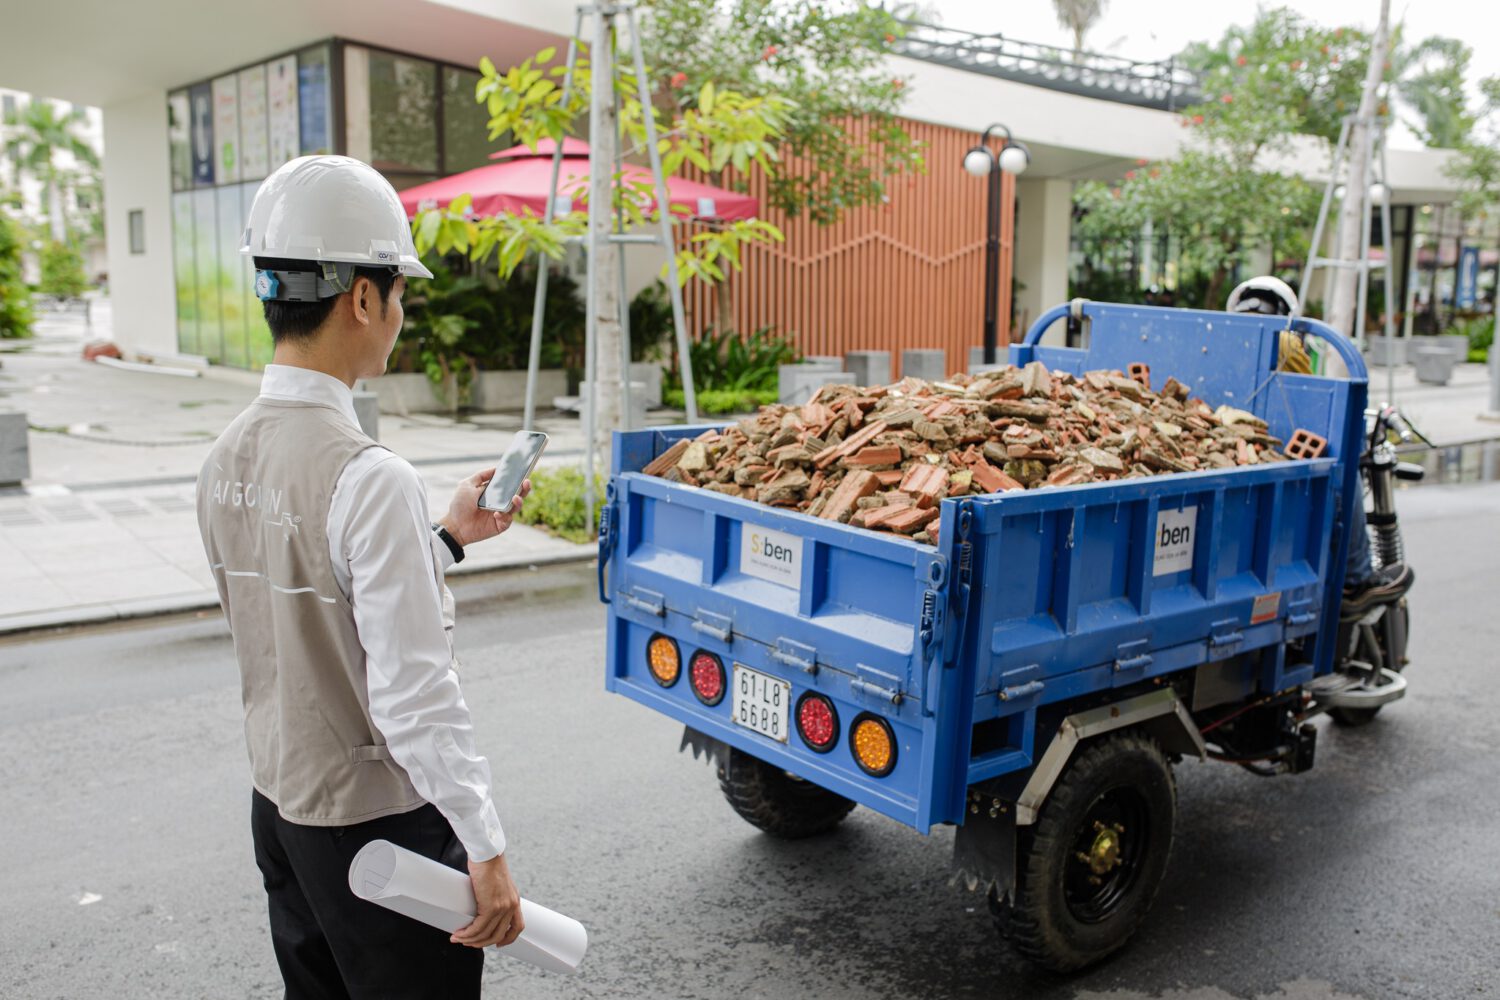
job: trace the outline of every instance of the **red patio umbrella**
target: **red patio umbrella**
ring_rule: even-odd
[[[409,217],[424,209],[443,207],[463,193],[471,194],[473,215],[490,216],[505,212],[520,214],[527,208],[540,217],[545,211],[555,143],[544,138],[534,150],[522,144],[490,155],[495,163],[400,191],[400,198]],[[678,207],[673,214],[680,217],[729,221],[753,218],[759,211],[756,198],[679,177],[666,178],[669,202]],[[586,203],[589,146],[578,139],[564,139],[554,214],[562,214]],[[622,170],[626,182],[652,182],[650,169],[623,163]],[[652,197],[645,208],[650,212],[656,204]]]

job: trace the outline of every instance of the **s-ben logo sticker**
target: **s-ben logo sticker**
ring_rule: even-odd
[[[776,583],[796,588],[801,586],[802,538],[747,523],[741,528],[740,568],[743,573]]]
[[[1192,568],[1197,521],[1197,507],[1193,506],[1177,510],[1159,510],[1155,536],[1153,575],[1158,576],[1178,572]]]

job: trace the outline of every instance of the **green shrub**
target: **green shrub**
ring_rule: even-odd
[[[645,287],[633,298],[628,307],[632,362],[658,361],[670,353],[670,340],[674,333],[672,307],[667,288],[660,280]]]
[[[1449,329],[1448,333],[1468,337],[1470,351],[1485,351],[1493,344],[1495,329],[1495,317],[1471,317],[1457,320]]]
[[[699,391],[700,403],[707,393],[714,390],[732,390],[742,392],[772,391],[774,400],[779,365],[798,363],[803,356],[789,339],[775,334],[771,327],[763,327],[747,337],[731,332],[718,333],[712,330],[706,331],[702,338],[690,345],[690,357],[695,385]],[[663,385],[666,389],[681,388],[681,371],[669,371]]]
[[[50,241],[43,246],[40,255],[40,275],[39,292],[63,298],[78,298],[89,286],[83,270],[82,257],[76,249],[64,243]]]
[[[568,541],[583,543],[591,541],[596,537],[600,511],[605,498],[605,480],[596,476],[594,508],[590,519],[585,516],[583,472],[574,467],[568,466],[545,470],[537,470],[531,475],[532,491],[524,502],[518,517],[522,523],[544,526]]]
[[[19,226],[0,210],[0,338],[23,338],[31,336],[32,311],[30,290],[23,278],[21,253],[23,236]]]
[[[1471,346],[1467,354],[1467,361],[1473,363],[1485,364],[1488,360],[1489,348],[1472,348]]]
[[[777,402],[777,390],[772,388],[761,390],[731,390],[707,389],[699,391],[696,402],[701,415],[727,415],[753,412],[761,406]],[[663,402],[665,406],[678,409],[686,409],[685,391],[681,387],[663,390]]]

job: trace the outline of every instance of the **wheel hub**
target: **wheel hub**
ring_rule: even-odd
[[[1092,845],[1087,853],[1080,852],[1077,859],[1088,865],[1095,876],[1103,876],[1120,865],[1123,848],[1123,826],[1118,823],[1107,826],[1101,822],[1094,821],[1095,835]]]

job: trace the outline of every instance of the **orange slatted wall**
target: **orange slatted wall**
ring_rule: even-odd
[[[983,273],[987,182],[962,170],[963,154],[976,143],[975,133],[906,120],[907,132],[925,144],[926,174],[898,177],[890,184],[888,204],[851,211],[837,224],[822,227],[766,207],[764,177],[756,170],[749,177],[749,192],[761,200],[763,216],[783,229],[785,244],[750,247],[742,270],[731,277],[736,327],[743,332],[767,326],[793,337],[805,355],[841,355],[850,350],[890,350],[893,377],[900,377],[900,351],[910,349],[945,349],[950,373],[966,369],[968,348],[983,343]],[[1003,175],[999,289],[998,336],[1001,347],[1009,341],[1014,237],[1014,177]],[[696,279],[684,288],[689,324],[694,337],[716,324],[718,292]],[[685,240],[693,229],[679,230]]]

